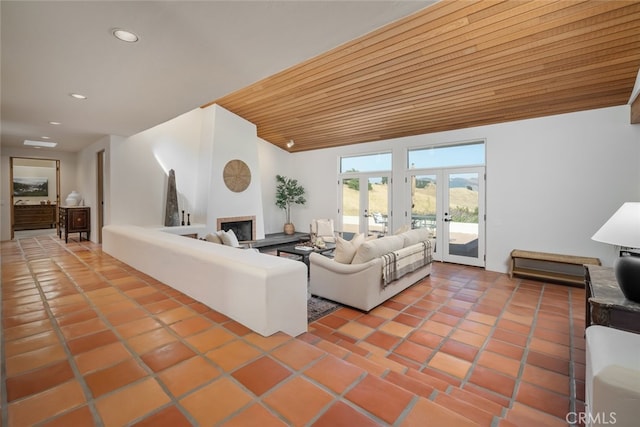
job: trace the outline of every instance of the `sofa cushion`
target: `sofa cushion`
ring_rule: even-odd
[[[392,234],[399,235],[410,230],[411,230],[411,228],[408,224],[404,224],[396,230],[394,230],[396,231]]]
[[[209,233],[205,236],[205,240],[209,242],[218,244],[222,244],[222,240],[221,239],[217,233]]]
[[[357,250],[361,244],[365,241],[364,234],[360,233],[361,234],[354,235],[351,240],[347,240],[341,237],[337,236],[336,239],[336,248],[334,254],[334,261],[345,264],[350,264],[355,256]]]
[[[387,253],[398,250],[403,248],[404,240],[402,236],[391,235],[393,236],[387,236],[377,239],[366,241],[360,245],[352,261],[352,264],[356,264],[365,263],[371,260],[382,256]]]
[[[229,231],[220,230],[222,231],[218,231],[218,235],[224,245],[234,247],[240,247],[239,241],[238,240],[233,230],[227,230]]]
[[[430,236],[429,230],[425,228],[416,228],[418,229],[413,229],[405,232],[399,235],[404,239],[404,246],[402,247],[407,247],[420,242],[423,241],[429,240]]]

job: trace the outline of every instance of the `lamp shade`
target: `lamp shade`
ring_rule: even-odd
[[[628,248],[640,248],[640,202],[627,202],[622,205],[600,229],[592,236],[592,240]]]

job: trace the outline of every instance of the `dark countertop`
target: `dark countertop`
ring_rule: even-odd
[[[589,300],[595,303],[605,306],[614,306],[622,308],[627,311],[637,312],[640,313],[640,304],[629,300],[625,298],[617,282],[612,268],[592,265],[588,265],[587,268],[592,286],[593,294]]]

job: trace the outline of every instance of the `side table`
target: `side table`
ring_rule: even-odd
[[[88,241],[90,238],[90,227],[91,223],[90,218],[90,208],[85,206],[80,207],[72,206],[59,206],[59,222],[58,235],[61,239],[63,230],[64,229],[65,242],[68,243],[68,237],[69,233],[78,232],[80,242],[82,239],[82,233],[85,232]]]
[[[585,265],[585,291],[586,296],[585,313],[585,328],[595,324],[632,332],[640,333],[640,303],[636,303],[625,298],[617,282],[612,268],[593,265]]]

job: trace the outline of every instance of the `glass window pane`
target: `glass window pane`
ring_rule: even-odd
[[[340,173],[353,172],[391,171],[392,167],[392,157],[391,153],[378,153],[374,154],[349,157],[341,157],[340,162],[341,160]]]
[[[360,229],[360,212],[359,189],[360,182],[359,178],[348,178],[342,180],[342,231],[346,233],[358,233]]]
[[[475,143],[447,146],[438,146],[413,150],[409,150],[408,155],[408,162],[409,168],[420,168],[424,169],[475,165],[484,165],[485,161],[485,156],[484,141]]]
[[[389,185],[389,180],[387,176],[381,177],[368,177],[368,204],[369,212],[367,229],[370,234],[375,233],[379,235],[383,235],[387,233],[388,227]]]
[[[458,173],[449,175],[449,254],[474,258],[478,258],[479,214],[479,198],[478,187],[479,177],[478,173]]]
[[[437,189],[437,175],[411,175],[411,228],[428,228],[434,238],[436,237]]]

